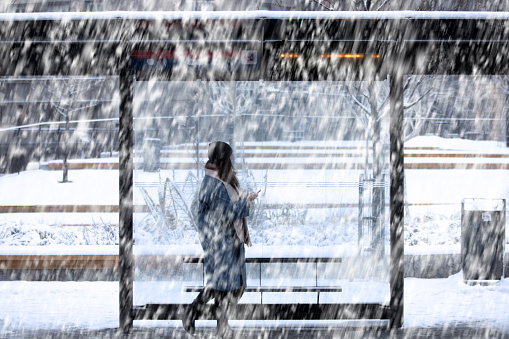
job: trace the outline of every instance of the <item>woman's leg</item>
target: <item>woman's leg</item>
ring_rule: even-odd
[[[196,316],[195,318],[198,318],[203,312],[203,310],[205,306],[208,302],[214,298],[215,294],[215,290],[209,287],[204,287],[198,295],[191,304],[191,308]]]
[[[228,323],[228,314],[230,307],[236,305],[242,296],[244,291],[240,289],[239,290],[229,291],[216,291],[215,300],[216,311],[217,327],[218,333],[222,335],[227,334],[231,334],[231,329]]]
[[[207,303],[209,301],[213,298],[215,294],[215,290],[206,286],[198,295],[183,314],[182,319],[184,329],[190,334],[194,334],[195,330],[195,321],[203,312],[204,307]]]
[[[227,297],[228,291],[215,291],[215,295],[214,299],[215,307],[216,314],[215,314],[217,322],[217,327],[218,331],[225,328],[229,328],[228,322],[228,318],[227,314],[228,308],[228,299]]]

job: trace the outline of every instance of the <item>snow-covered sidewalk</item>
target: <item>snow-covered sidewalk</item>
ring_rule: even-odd
[[[118,327],[118,282],[24,282],[16,281],[14,282],[0,282],[0,334],[7,335],[13,332],[37,330],[49,330],[62,331],[79,328],[89,330],[112,328]],[[490,328],[509,335],[509,279],[505,279],[492,286],[470,286],[463,284],[461,272],[446,279],[421,279],[409,278],[405,279],[404,319],[406,328],[420,328],[454,326],[458,324],[466,324],[473,327]],[[260,325],[272,327],[285,326],[300,326],[308,324],[304,322],[248,322],[232,321],[233,328],[244,326],[255,327]],[[156,326],[170,329],[180,327],[179,321],[136,321],[134,326],[139,328]],[[309,325],[330,326],[341,326],[340,322],[315,322]],[[213,321],[200,321],[197,326],[215,326]]]

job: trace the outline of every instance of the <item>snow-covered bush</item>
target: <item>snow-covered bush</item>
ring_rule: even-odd
[[[407,246],[422,245],[449,245],[456,244],[461,242],[461,217],[459,213],[447,216],[430,212],[423,213],[424,214],[409,218],[405,222],[404,230],[405,244]]]
[[[5,224],[0,224],[0,245],[27,246],[71,245],[118,245],[119,240],[118,235],[118,227],[104,223],[97,223],[91,226],[52,226],[37,224],[27,224],[10,222]]]

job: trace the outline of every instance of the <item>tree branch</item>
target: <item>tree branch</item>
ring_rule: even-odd
[[[319,1],[317,0],[313,0],[313,1],[322,7],[328,10],[332,11],[334,9],[330,7],[328,7],[324,5]]]
[[[383,110],[384,108],[385,110],[385,106],[386,106],[391,102],[388,100],[389,96],[386,96],[386,97],[381,105],[378,110],[379,112]],[[382,114],[381,114],[378,120],[379,120],[386,114],[384,113]]]
[[[419,79],[417,83],[414,87],[411,94],[407,97],[410,99],[411,99],[423,81],[425,76],[423,74]],[[433,82],[434,80],[434,76],[432,81]],[[433,85],[430,87],[433,88]]]
[[[407,79],[407,80],[403,87],[403,91],[404,93],[407,89],[408,90],[409,87],[412,80],[413,76],[409,76]]]
[[[64,117],[67,116],[67,113],[65,113],[65,108],[63,112],[61,109],[62,109],[60,106],[56,105],[52,106],[57,110],[57,112],[64,116]]]
[[[509,77],[506,75],[502,76],[500,76],[496,77],[497,81],[497,82],[504,93],[505,94],[509,94]]]
[[[73,95],[77,95],[86,92],[90,90],[94,87],[97,86],[98,83],[93,81],[97,81],[99,80],[89,80],[86,82],[81,86],[77,86],[75,90],[70,93]],[[103,80],[101,80],[98,81],[102,81]]]
[[[346,100],[356,118],[360,121],[365,129],[367,129],[368,125],[368,118],[367,116],[363,118],[362,116],[358,114],[352,104],[349,100]]]
[[[356,104],[360,106],[361,110],[362,109],[369,115],[371,114],[371,110],[360,102],[350,91],[350,87],[348,86],[347,85],[347,90],[350,95],[354,100]]]
[[[389,1],[388,0],[384,0],[382,4],[375,10],[378,11],[379,11],[383,9],[383,7],[387,5]]]
[[[70,113],[81,110],[88,108],[93,107],[99,104],[99,101],[96,101],[96,102],[83,106],[78,107],[74,109],[67,111]]]
[[[428,89],[422,96],[412,103],[407,105],[402,108],[407,109],[408,109],[414,106],[418,103],[425,97],[429,94],[434,87],[432,87]]]

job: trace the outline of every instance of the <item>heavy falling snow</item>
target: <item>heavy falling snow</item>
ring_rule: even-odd
[[[31,13],[72,9],[33,0],[0,5],[1,10],[21,13],[0,15],[0,56],[8,61],[0,62],[0,273],[0,338],[28,333],[119,329],[127,333],[133,319],[135,328],[163,328],[183,335],[181,312],[207,284],[198,214],[198,197],[212,140],[228,141],[233,150],[232,159],[241,188],[240,199],[256,191],[259,197],[245,207],[252,246],[245,249],[247,276],[238,285],[246,291],[238,303],[253,306],[230,323],[237,334],[250,327],[259,333],[267,329],[340,328],[415,329],[479,328],[509,337],[509,283],[505,257],[509,237],[505,207],[509,192],[509,78],[505,63],[508,12],[473,12],[485,8],[468,0],[452,6],[438,1],[418,1],[399,6],[388,0],[339,2],[333,1],[253,1],[241,12],[227,1],[197,0],[192,5],[170,1],[172,12],[134,12],[113,6],[109,1],[86,0],[80,8],[94,13]],[[472,277],[492,252],[500,255],[490,269],[498,272],[494,278]],[[311,317],[329,320],[281,320],[308,309]],[[198,320],[197,327],[205,333],[217,323],[211,320]],[[170,320],[138,320],[161,315]],[[468,257],[475,251],[484,253],[482,259]],[[493,225],[494,235],[485,230]]]

